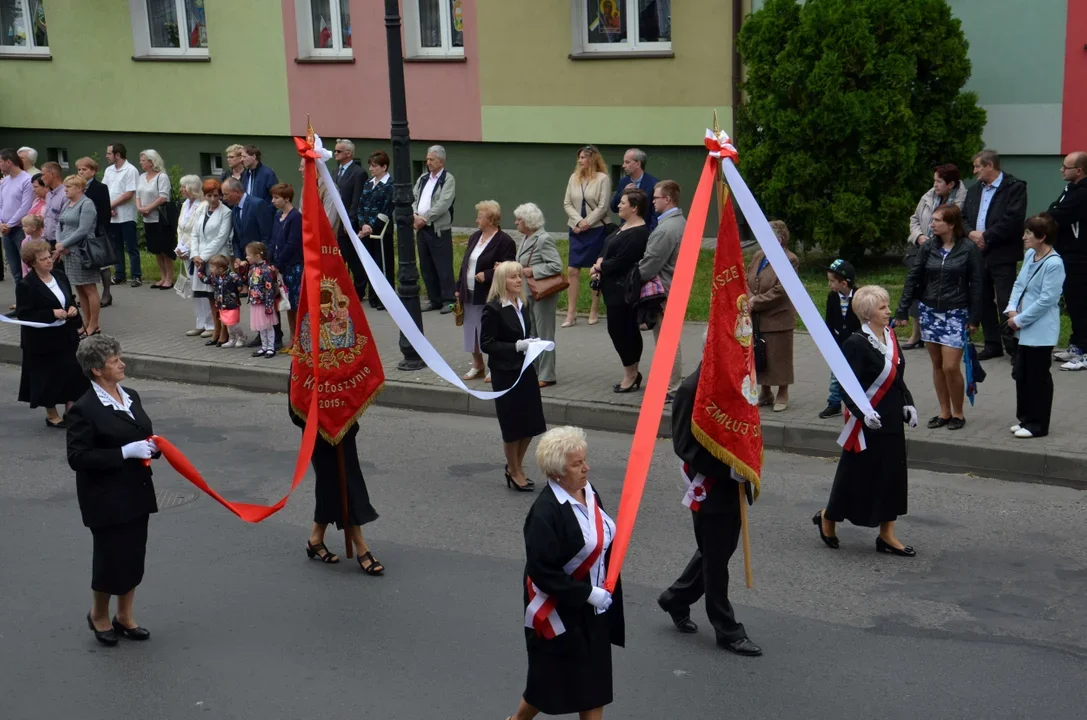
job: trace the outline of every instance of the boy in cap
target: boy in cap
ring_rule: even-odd
[[[852,307],[852,299],[855,286],[855,270],[851,263],[839,257],[827,269],[827,275],[829,290],[825,312],[825,322],[839,346],[852,334],[860,330],[860,322]],[[819,418],[824,419],[836,416],[841,414],[841,388],[835,376],[831,372],[827,407],[818,414]]]

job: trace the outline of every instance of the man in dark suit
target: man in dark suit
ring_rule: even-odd
[[[1006,348],[1013,362],[1018,342],[1013,336],[1002,336],[1000,329],[1000,311],[1007,306],[1015,280],[1017,264],[1023,255],[1023,236],[1027,202],[1027,186],[1025,182],[1001,171],[1000,157],[996,151],[984,150],[973,157],[973,171],[978,182],[968,190],[963,209],[963,220],[968,236],[982,252],[984,259],[982,322],[985,346],[978,359],[985,360],[1001,356]]]
[[[274,219],[274,207],[256,197],[249,196],[245,191],[242,181],[229,177],[222,185],[224,202],[232,209],[233,234],[232,241],[235,268],[246,260],[245,247],[252,242],[260,242],[269,245]],[[281,322],[275,326],[275,341],[277,350],[282,346],[282,337]],[[249,347],[260,347],[260,340],[259,336],[249,343]]]
[[[624,154],[623,167],[625,174],[616,186],[617,190],[610,204],[610,208],[613,213],[617,213],[620,200],[624,191],[631,186],[643,190],[649,197],[653,197],[653,193],[658,181],[655,177],[645,172],[647,160],[647,153],[637,148],[631,148]],[[651,232],[656,226],[657,222],[656,212],[652,211],[645,219]]]
[[[1082,281],[1087,274],[1087,152],[1074,152],[1067,155],[1062,163],[1061,174],[1067,185],[1060,197],[1049,206],[1048,213],[1058,224],[1059,230],[1054,248],[1061,255],[1066,271],[1066,278],[1063,289],[1066,308],[1071,321],[1072,330],[1068,349],[1055,355],[1056,359],[1064,362],[1060,369],[1076,371],[1087,370],[1087,285]]]
[[[266,203],[271,204],[270,188],[278,183],[276,175],[272,169],[264,165],[261,160],[261,150],[255,145],[246,145],[242,155],[243,163],[246,168],[242,175],[241,180],[246,194],[259,199]]]
[[[359,229],[358,218],[358,209],[367,174],[358,161],[354,159],[355,145],[349,140],[341,139],[336,141],[334,157],[338,165],[334,172],[337,188],[351,221],[351,228],[338,227],[337,236],[338,245],[352,275],[355,289],[360,301],[363,301],[367,286],[366,276],[360,259],[349,237],[348,232],[353,236],[357,235]]]
[[[98,164],[93,158],[83,157],[76,161],[77,173],[86,180],[85,194],[93,203],[97,212],[96,235],[105,236],[109,227],[111,215],[111,205],[109,191],[105,184],[97,179]],[[101,298],[101,307],[107,307],[112,305],[111,285],[112,267],[101,268],[101,275],[103,287]]]

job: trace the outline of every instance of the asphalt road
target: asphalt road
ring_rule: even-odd
[[[101,649],[84,624],[89,602],[90,536],[79,520],[73,476],[64,459],[64,435],[45,428],[40,413],[15,403],[19,370],[0,365],[0,569],[5,611],[0,627],[0,719],[239,719],[359,718],[505,718],[515,707],[525,675],[520,585],[523,551],[521,524],[533,497],[505,489],[496,422],[479,418],[372,409],[363,418],[361,457],[379,519],[365,530],[388,571],[384,578],[365,577],[352,562],[328,567],[306,559],[303,550],[312,509],[310,480],[281,513],[256,526],[243,524],[205,496],[152,517],[147,577],[137,593],[137,618],[154,633],[150,643]],[[762,498],[750,511],[757,590],[743,589],[741,557],[734,558],[733,599],[751,637],[766,650],[762,659],[739,658],[716,649],[701,606],[692,612],[701,634],[679,636],[655,604],[656,595],[680,572],[694,545],[670,444],[661,441],[624,575],[629,643],[615,652],[615,702],[605,714],[614,718],[1082,718],[1087,654],[1087,494],[1062,488],[920,472],[911,473],[911,513],[900,522],[899,536],[919,550],[915,560],[876,555],[873,530],[843,527],[837,553],[822,546],[809,519],[826,498],[835,464],[826,460],[768,452]],[[159,432],[181,447],[219,490],[232,499],[267,503],[286,487],[300,434],[287,420],[284,397],[141,381],[135,383]],[[617,506],[630,436],[592,432],[590,438],[591,479],[612,511]],[[186,494],[188,486],[161,461],[155,479],[160,492]],[[343,541],[329,532],[333,550]]]

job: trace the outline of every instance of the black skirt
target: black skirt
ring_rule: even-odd
[[[534,367],[530,364],[515,387],[503,396],[495,399],[496,412],[500,427],[503,441],[508,443],[537,436],[546,432],[546,423],[544,418],[538,378]],[[500,391],[511,387],[517,379],[518,371],[491,369],[493,391]]]
[[[341,494],[336,446],[331,445],[322,437],[318,435],[311,461],[316,476],[314,522],[320,524],[334,524],[342,530]],[[348,500],[348,518],[351,526],[360,526],[378,519],[378,514],[371,504],[359,461],[356,443],[358,428],[357,423],[344,437],[342,441]]]
[[[907,471],[905,438],[902,434],[872,432],[865,429],[866,450],[858,453],[843,450],[825,512],[826,519],[836,522],[848,521],[857,526],[876,527],[883,522],[890,522],[907,513]]]
[[[176,236],[170,233],[170,226],[160,221],[153,223],[144,223],[146,249],[151,254],[159,254],[167,256],[171,260],[175,259],[174,249],[176,245]]]
[[[566,715],[605,706],[613,701],[610,620],[607,613],[595,615],[592,606],[586,605],[587,617],[584,624],[576,628],[568,628],[566,632],[579,634],[572,643],[562,643],[571,651],[561,653],[547,652],[547,644],[536,648],[530,643],[528,654],[528,670],[526,686],[523,697],[526,702],[548,715]]]
[[[121,524],[91,528],[93,538],[92,591],[118,596],[127,594],[141,583],[144,573],[149,514],[143,514],[135,519]]]
[[[45,354],[23,355],[18,401],[29,403],[31,408],[51,407],[77,401],[90,387],[90,381],[83,373],[75,356],[75,348],[71,347],[71,351]]]

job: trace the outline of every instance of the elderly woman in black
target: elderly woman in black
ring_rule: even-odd
[[[848,395],[842,396],[851,416],[839,441],[843,448],[827,506],[812,518],[824,543],[834,550],[840,546],[834,527],[843,520],[862,527],[880,527],[875,546],[877,552],[913,558],[915,551],[898,540],[894,532],[896,518],[907,513],[907,476],[905,426],[916,427],[918,414],[911,394],[904,381],[904,359],[890,324],[889,296],[884,288],[872,285],[859,288],[854,295],[853,308],[862,324],[861,329],[843,341],[842,351],[861,385],[872,400],[874,413],[866,418]]]
[[[636,188],[629,188],[622,193],[618,213],[623,222],[622,226],[605,240],[602,254],[591,270],[594,284],[599,286],[607,309],[607,329],[624,369],[624,379],[613,386],[614,393],[628,393],[641,388],[642,377],[638,367],[643,347],[636,307],[626,301],[626,290],[632,272],[645,254],[650,232],[645,220],[649,210],[649,198],[645,192]]]
[[[585,432],[570,426],[551,429],[539,441],[536,454],[541,471],[549,482],[533,505],[524,524],[526,567],[522,582],[528,667],[526,687],[516,713],[509,720],[529,720],[541,712],[553,715],[577,713],[581,720],[595,720],[603,717],[603,708],[613,700],[611,645],[624,646],[625,630],[621,585],[618,581],[613,594],[604,589],[615,524],[601,506],[601,498],[588,481],[587,445]]]
[[[510,390],[495,400],[496,412],[502,434],[504,454],[506,458],[505,479],[507,487],[523,492],[531,492],[535,484],[524,474],[523,461],[533,437],[544,433],[546,429],[537,374],[531,364],[521,373],[530,339],[534,336],[532,318],[524,299],[523,268],[519,263],[508,261],[499,264],[493,271],[493,278],[487,304],[483,307],[480,335],[480,348],[486,353],[495,391]]]
[[[75,355],[92,387],[73,405],[68,414],[67,455],[70,467],[76,472],[76,489],[83,522],[91,531],[93,539],[92,581],[93,605],[86,620],[99,643],[116,646],[119,636],[134,640],[148,640],[151,634],[136,623],[133,613],[134,591],[143,579],[149,515],[158,509],[149,461],[158,455],[151,419],[144,412],[138,393],[119,384],[125,377],[120,344],[110,336],[96,334],[82,341]],[[110,596],[117,596],[117,613],[110,619]]]
[[[22,365],[18,400],[29,403],[31,408],[45,407],[47,427],[61,429],[66,427],[65,420],[58,415],[56,405],[67,405],[79,399],[89,386],[76,360],[76,351],[81,323],[70,283],[64,273],[54,269],[51,248],[45,240],[31,240],[21,247],[21,260],[31,270],[16,286],[16,317],[22,321],[49,325],[64,320],[61,326],[41,328],[22,326],[21,331]]]

